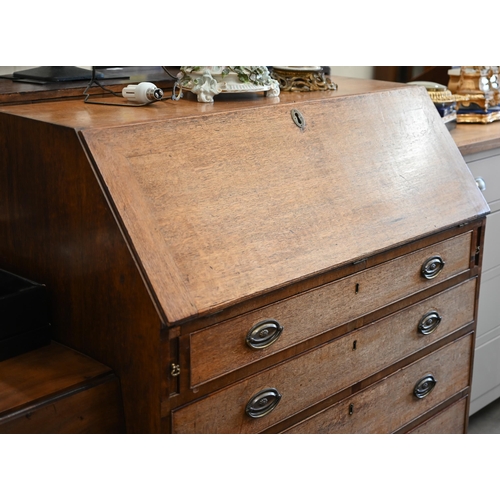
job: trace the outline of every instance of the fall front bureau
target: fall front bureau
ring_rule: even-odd
[[[338,78],[339,90],[215,102],[209,106],[192,101],[166,102],[139,109],[87,105],[79,101],[12,106],[0,112],[0,128],[3,151],[1,167],[1,266],[47,284],[53,295],[54,338],[110,366],[120,377],[128,432],[410,432],[466,430],[471,367],[487,204],[423,88]],[[383,411],[391,406],[390,422]]]

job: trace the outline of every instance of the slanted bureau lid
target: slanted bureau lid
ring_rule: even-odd
[[[117,216],[158,303],[169,323],[176,323],[195,316],[212,313],[243,300],[454,225],[481,217],[489,210],[457,148],[424,89],[406,85],[392,90],[349,96],[315,93],[310,97],[281,96],[279,104],[234,110],[223,102],[216,102],[219,112],[204,113],[183,119],[170,119],[127,126],[84,130],[83,136]],[[303,127],[293,119],[294,109],[299,111]]]

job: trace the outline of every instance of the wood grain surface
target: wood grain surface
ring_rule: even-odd
[[[123,398],[128,430],[135,432],[159,429],[160,419],[158,414],[161,318],[152,301],[138,265],[129,249],[74,130],[34,120],[27,120],[13,115],[0,113],[0,241],[0,267],[45,285],[51,314],[53,339],[88,355],[112,368],[122,382]],[[68,103],[57,103],[63,107]]]
[[[57,343],[52,344],[10,359],[0,362],[0,413],[11,410],[44,396],[48,393],[54,393],[98,376],[111,373],[110,368],[98,362],[71,349],[66,348]]]
[[[191,334],[191,384],[195,386],[230,370],[237,368],[347,322],[353,320],[451,277],[469,268],[469,260],[471,233],[466,234],[432,246],[428,248],[361,272],[320,288],[239,317],[235,319],[195,333]],[[267,319],[276,319],[284,328],[281,338],[267,349],[251,350],[246,346],[245,337],[254,324]],[[441,255],[446,263],[442,273],[433,280],[427,280],[421,277],[420,270],[423,262],[428,258],[437,254]],[[474,303],[474,293],[471,300],[466,303],[472,307]]]
[[[124,432],[125,428],[120,383],[110,368],[84,355],[52,341],[48,346],[11,358],[0,363],[0,433],[109,433]]]
[[[467,424],[467,398],[463,398],[458,401],[436,415],[410,432],[414,434],[464,434]]]
[[[89,385],[55,395],[49,395],[12,414],[0,415],[0,433],[7,434],[80,434],[87,433],[96,434],[121,433],[125,432],[125,427],[120,385],[118,378],[114,375],[110,375],[95,385]]]
[[[488,124],[458,124],[450,133],[463,156],[484,151],[500,147],[500,122],[496,121]]]
[[[283,419],[304,409],[351,385],[403,357],[405,341],[393,341],[391,333],[398,334],[389,327],[379,329],[375,328],[353,333],[262,373],[173,412],[173,433],[252,433],[259,432]],[[442,380],[439,389],[421,406],[429,408],[429,401],[440,402],[468,385],[471,336],[468,335],[465,342],[458,343],[448,351],[442,349],[433,357],[439,360],[433,363],[421,362],[425,367],[417,370],[437,370],[436,377]],[[377,403],[377,409],[370,418],[361,417],[362,423],[369,432],[393,432],[407,420],[409,411],[415,417],[422,412],[415,413],[415,405],[411,403],[411,389],[407,395],[394,387],[379,389],[394,398],[394,406],[398,411],[379,411],[383,403]],[[277,389],[282,396],[280,403],[271,413],[262,418],[252,419],[245,414],[245,405],[258,392],[269,387]],[[389,420],[399,418],[401,423],[391,428],[377,429],[378,422]],[[415,367],[406,383],[415,385],[418,379],[414,374]],[[353,349],[353,340],[358,340],[359,349]],[[367,411],[373,402],[366,403]],[[356,432],[355,426],[348,432]],[[312,428],[308,432],[320,432]],[[383,408],[389,408],[387,401]],[[354,396],[358,399],[366,396]]]
[[[473,335],[468,335],[406,367],[386,379],[292,428],[289,433],[390,433],[395,432],[404,425],[468,386],[470,373],[469,361],[472,350]],[[414,385],[430,372],[437,381],[436,386],[429,395],[422,399],[417,399],[413,394]],[[462,414],[460,421],[462,424],[464,418]]]
[[[205,116],[97,130],[81,131],[102,181],[169,323],[175,323],[200,315],[213,313],[237,302],[349,262],[355,255],[360,258],[481,215],[489,210],[452,139],[421,89],[405,88],[382,95],[342,97],[320,101],[307,101]],[[302,131],[291,120],[291,111],[298,106],[307,124]]]
[[[415,304],[479,274],[483,218],[489,209],[450,134],[441,121],[424,88],[338,78],[339,91],[221,99],[210,105],[191,100],[167,101],[140,108],[87,105],[77,100],[0,107],[0,266],[46,285],[51,303],[54,338],[112,368],[121,384],[127,432],[258,432],[288,426],[376,382],[423,355],[414,344],[397,341],[385,359],[380,341],[388,332],[372,307],[388,315]],[[255,359],[248,365],[228,354],[228,364],[209,365],[225,335],[240,341],[238,332],[216,333],[222,319],[241,323],[238,315],[305,296],[313,288],[326,290],[336,280],[360,289],[357,303],[365,317],[334,337],[328,334],[337,318],[322,304],[310,330],[297,331],[290,347],[265,359]],[[470,295],[464,294],[464,313],[443,322],[437,360],[441,379],[457,375],[449,390],[467,390],[470,378],[468,361],[448,343],[469,331],[469,326],[446,333],[471,319]],[[415,277],[416,269],[396,265],[407,254],[454,236],[461,243],[446,257],[448,278],[424,290]],[[247,421],[242,409],[253,393],[267,386],[271,373],[283,387],[284,398],[269,420]],[[377,397],[366,402],[372,413],[352,430],[393,431],[398,422],[382,423],[387,417]],[[396,264],[395,278],[381,281],[372,268]],[[378,340],[352,350],[358,327]],[[428,410],[394,409],[402,425]],[[195,347],[191,353],[190,335],[203,327],[215,328]],[[69,429],[77,413],[72,405],[60,408]],[[33,417],[46,422],[52,406],[40,405]],[[306,126],[301,130],[292,119],[293,110],[301,111]],[[191,388],[189,377],[192,354],[197,378],[198,387]],[[407,331],[398,320],[410,313],[390,317],[402,335]],[[355,356],[363,359],[360,369],[348,368]],[[443,405],[448,392],[437,392],[436,404]],[[353,274],[366,270],[365,281],[356,281]],[[349,347],[349,355],[339,356],[337,346]],[[410,290],[397,284],[399,278],[410,283]],[[424,348],[426,354],[436,347],[431,343]],[[302,310],[317,304],[299,303]],[[309,340],[318,331],[318,343]],[[364,285],[371,291],[364,300]]]

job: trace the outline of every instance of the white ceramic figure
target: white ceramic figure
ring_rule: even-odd
[[[182,66],[175,87],[179,89],[179,94],[176,96],[174,91],[173,99],[178,100],[182,95],[182,90],[188,90],[197,95],[198,102],[213,102],[213,97],[221,93],[265,92],[265,96],[274,97],[280,95],[280,87],[278,82],[270,77],[267,67],[263,66],[252,67],[246,66]]]
[[[202,75],[197,76],[191,81],[193,82],[189,90],[194,93],[197,94],[199,102],[213,102],[213,96],[214,96],[220,93],[217,80],[213,77],[208,69],[205,69]]]

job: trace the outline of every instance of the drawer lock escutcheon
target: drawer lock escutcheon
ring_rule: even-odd
[[[420,334],[424,335],[428,335],[432,333],[439,325],[442,319],[442,318],[437,311],[430,311],[421,318],[418,325],[417,329]]]
[[[433,375],[429,374],[419,380],[415,385],[413,393],[418,399],[422,399],[426,397],[434,388],[437,382]]]
[[[446,263],[443,260],[440,256],[433,256],[424,262],[421,269],[421,273],[423,277],[429,280],[434,278],[440,273]]]
[[[302,130],[304,130],[306,123],[305,125],[305,120],[301,112],[295,108],[291,110],[291,115],[292,119],[297,127],[298,127]]]
[[[260,322],[253,326],[246,336],[246,342],[248,346],[254,349],[262,349],[267,347],[274,343],[280,336],[283,330],[283,327],[277,320],[269,319],[264,321]]]
[[[282,397],[276,388],[267,388],[254,395],[249,401],[246,406],[245,411],[248,416],[252,418],[261,418],[268,414],[276,408]]]

